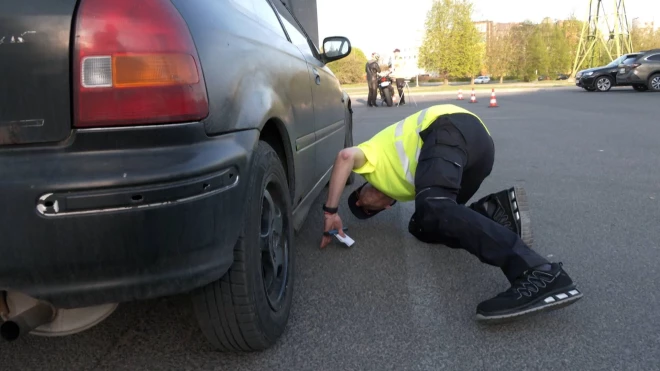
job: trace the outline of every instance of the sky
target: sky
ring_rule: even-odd
[[[329,36],[344,36],[349,38],[353,46],[362,49],[368,56],[373,51],[384,53],[397,48],[397,44],[405,44],[404,40],[415,37],[416,29],[423,32],[426,15],[431,6],[433,0],[317,0],[320,39]],[[587,19],[589,0],[473,0],[475,7],[474,20],[489,20],[497,22],[521,22],[527,20],[539,22],[546,16],[555,19],[563,19],[573,14],[580,19]],[[660,22],[660,0],[626,0],[627,15],[629,20],[639,17],[645,21],[655,21],[656,25]],[[606,11],[613,10],[614,0],[605,1]],[[654,20],[652,14],[658,14]]]

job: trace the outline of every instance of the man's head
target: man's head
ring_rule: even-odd
[[[372,52],[372,56],[375,60],[379,60],[380,59],[380,55],[379,54],[374,52],[373,54]]]
[[[351,211],[358,219],[366,219],[374,216],[383,210],[388,209],[396,203],[396,201],[368,183],[365,183],[353,192],[349,197],[348,202]]]
[[[395,52],[393,52],[395,57],[398,57],[400,53],[400,51],[398,48],[393,51]]]

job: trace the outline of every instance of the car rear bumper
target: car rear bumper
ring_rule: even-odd
[[[233,248],[239,234],[242,218],[241,200],[244,195],[244,177],[259,134],[256,130],[242,131],[214,137],[207,137],[202,123],[134,128],[81,130],[74,133],[68,142],[57,148],[0,149],[0,192],[4,201],[0,210],[0,289],[16,290],[66,308],[143,299],[185,292],[221,277],[233,262]]]

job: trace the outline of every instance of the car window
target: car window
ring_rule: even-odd
[[[628,58],[624,60],[622,64],[627,65],[632,65],[635,61],[638,58],[635,56],[633,57],[628,57]]]
[[[653,61],[660,61],[660,54],[656,54],[654,55],[653,55],[647,58],[648,60]]]
[[[236,7],[240,11],[261,24],[267,28],[280,35],[281,37],[286,38],[286,35],[271,5],[265,0],[230,0]]]
[[[286,38],[284,31],[274,10],[268,1],[269,0],[252,0],[253,5],[256,12],[257,17],[264,22],[265,26],[269,28],[283,37]]]
[[[295,45],[304,53],[308,53],[320,60],[320,55],[314,44],[309,39],[304,31],[288,10],[281,2],[280,0],[274,0],[274,4],[279,14],[285,29],[289,35],[291,42]]]

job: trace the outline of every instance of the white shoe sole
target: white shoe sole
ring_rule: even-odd
[[[531,315],[539,313],[563,308],[574,303],[583,297],[583,295],[576,287],[568,290],[564,290],[548,296],[541,301],[541,305],[535,305],[525,310],[513,313],[499,315],[487,316],[481,314],[477,314],[476,317],[479,322],[493,324],[502,323],[527,317]]]

